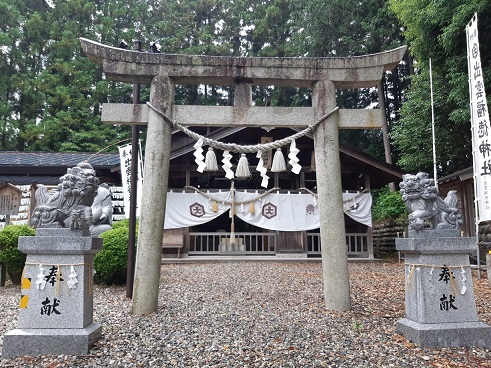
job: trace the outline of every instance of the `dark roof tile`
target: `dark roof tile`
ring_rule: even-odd
[[[54,166],[63,167],[72,167],[86,160],[95,168],[108,168],[120,165],[119,154],[115,153],[102,153],[96,154],[92,153],[62,152],[30,152],[6,151],[4,152],[0,152],[0,166],[22,166],[26,167],[30,166],[43,167],[50,167]]]

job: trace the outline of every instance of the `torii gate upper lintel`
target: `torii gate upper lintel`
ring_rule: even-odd
[[[404,46],[388,51],[364,56],[311,58],[289,57],[243,57],[192,55],[149,53],[123,49],[104,45],[81,37],[81,46],[86,55],[94,62],[103,66],[103,70],[109,80],[133,83],[150,84],[156,75],[165,75],[171,77],[176,84],[197,84],[232,85],[245,81],[253,85],[272,85],[284,87],[302,87],[311,88],[314,83],[320,80],[329,80],[334,83],[336,88],[367,88],[376,86],[380,80],[383,72],[393,69],[400,62],[408,46]]]
[[[336,107],[336,88],[356,88],[377,86],[384,72],[393,68],[400,62],[406,50],[406,46],[378,54],[344,58],[258,58],[191,55],[174,55],[145,53],[106,46],[86,39],[81,39],[82,48],[88,57],[96,63],[101,64],[107,79],[131,83],[151,84],[150,102],[182,125],[249,126],[273,126],[306,127]],[[103,104],[102,120],[109,123],[148,124],[142,208],[140,219],[133,299],[133,314],[147,314],[157,310],[160,273],[161,245],[170,160],[172,128],[159,114],[143,105]],[[319,164],[316,169],[321,225],[320,229],[324,287],[324,297],[327,308],[335,310],[346,310],[351,309],[341,183],[338,132],[338,128],[378,128],[380,120],[380,110],[340,110],[325,119],[316,129],[314,135],[315,159]],[[234,106],[221,107],[213,106],[174,106],[174,84],[193,84],[236,85]],[[264,107],[251,106],[252,85],[268,85],[312,88],[312,108]]]

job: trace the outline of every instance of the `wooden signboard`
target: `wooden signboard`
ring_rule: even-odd
[[[18,214],[22,196],[22,191],[13,185],[7,183],[1,186],[0,187],[0,215],[12,215],[14,216]]]
[[[264,167],[270,170],[272,165],[273,154],[272,150],[270,150],[262,153],[262,157],[264,165]],[[261,144],[264,144],[273,142],[273,137],[261,137]]]

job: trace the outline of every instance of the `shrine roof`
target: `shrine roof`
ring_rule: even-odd
[[[91,164],[96,171],[96,174],[102,182],[114,182],[120,180],[119,168],[120,162],[118,153],[100,153],[96,155],[93,153],[69,152],[31,152],[5,151],[0,153],[0,185],[4,183],[10,183],[16,185],[29,185],[33,183],[41,183],[47,185],[57,185],[60,177],[66,173],[68,168],[73,167],[86,160]]]
[[[119,165],[119,154],[113,153],[100,153],[96,155],[93,153],[67,152],[31,152],[9,151],[0,152],[0,167],[9,166],[15,166],[50,167],[72,167],[86,160],[95,168],[112,168]]]

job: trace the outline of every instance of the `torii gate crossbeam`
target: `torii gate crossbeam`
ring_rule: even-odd
[[[378,54],[345,58],[259,58],[156,54],[120,49],[103,45],[86,39],[81,39],[82,48],[88,57],[97,64],[101,64],[106,77],[110,80],[151,85],[150,103],[181,124],[213,126],[269,126],[306,127],[336,107],[336,88],[376,87],[385,71],[393,69],[401,60],[406,50],[405,46]],[[160,271],[161,245],[167,192],[172,128],[160,115],[142,105],[126,105],[104,104],[103,109],[103,120],[109,123],[148,124],[144,177],[142,208],[140,219],[133,299],[133,314],[145,314],[157,311]],[[364,129],[380,127],[380,114],[373,110],[339,110],[320,123],[314,134],[315,157],[317,164],[316,172],[321,222],[320,229],[325,303],[327,308],[335,310],[347,310],[351,308],[345,234],[340,167],[338,129],[343,128],[360,128]],[[234,107],[174,106],[174,84],[194,84],[235,85]],[[307,87],[312,89],[312,108],[263,108],[252,106],[252,85],[270,85],[292,87]]]

